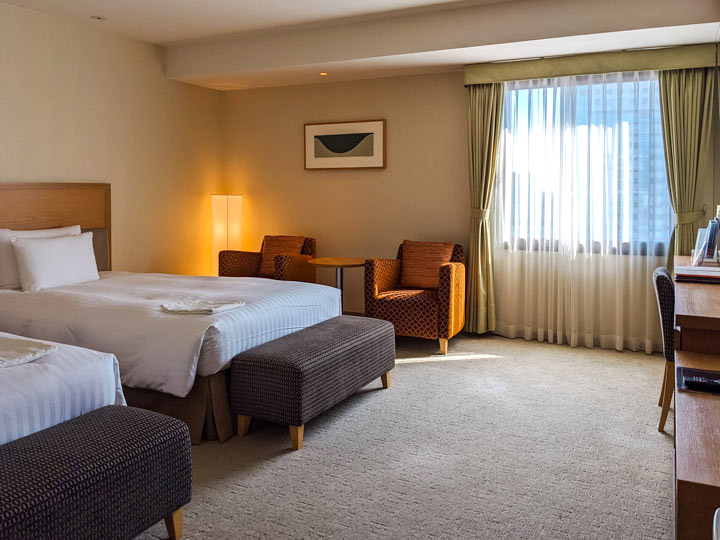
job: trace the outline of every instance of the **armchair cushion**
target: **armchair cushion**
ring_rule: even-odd
[[[275,256],[286,254],[293,255],[300,255],[305,241],[305,237],[299,236],[265,236],[263,243],[262,258],[258,275],[259,277],[272,278],[275,276]]]
[[[400,283],[401,287],[431,289],[437,289],[439,285],[440,265],[450,262],[453,253],[454,243],[428,242],[420,242],[405,240],[403,244],[401,279]]]
[[[400,335],[420,337],[430,339],[438,339],[438,318],[439,314],[438,305],[438,291],[433,289],[398,289],[382,292],[377,295],[374,304],[375,312],[372,316],[393,322],[396,334]]]

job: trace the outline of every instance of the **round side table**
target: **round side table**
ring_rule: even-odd
[[[344,268],[361,267],[365,265],[365,259],[358,258],[338,257],[324,257],[322,258],[309,259],[309,263],[319,267],[334,268],[336,269],[336,280],[335,284],[336,288],[340,289],[342,295],[343,285],[343,272]]]

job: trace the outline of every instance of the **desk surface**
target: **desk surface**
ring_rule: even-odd
[[[680,327],[716,331],[720,331],[720,285],[680,282],[675,282],[675,324]],[[674,260],[676,266],[690,265],[690,257],[682,256],[676,256]]]
[[[720,403],[720,396],[686,392],[675,390],[676,459],[676,478],[678,482],[689,482],[720,487]],[[685,367],[720,371],[720,356],[678,351],[676,355],[676,367]]]

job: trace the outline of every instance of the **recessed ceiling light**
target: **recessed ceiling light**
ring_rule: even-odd
[[[97,21],[102,21],[106,20],[106,17],[102,16],[92,15],[94,16],[90,16],[91,19]]]
[[[319,75],[322,76],[326,76],[329,74],[326,72],[320,72]]]

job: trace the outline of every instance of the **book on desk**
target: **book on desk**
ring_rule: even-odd
[[[706,263],[701,266],[679,266],[675,268],[675,280],[678,282],[716,283],[720,283],[720,265]]]
[[[705,267],[679,267],[675,269],[675,281],[678,282],[702,283],[711,284],[720,284],[720,266],[715,270],[709,270]]]

